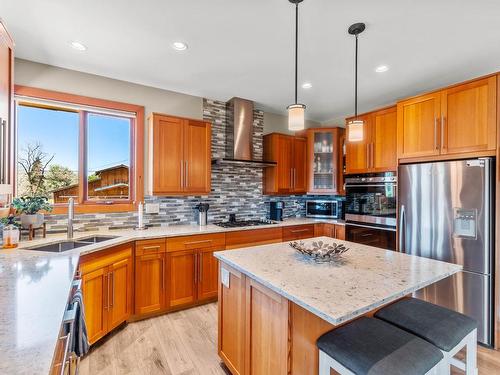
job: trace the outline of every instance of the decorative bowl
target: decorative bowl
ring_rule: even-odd
[[[290,242],[289,245],[300,253],[318,262],[332,262],[339,261],[344,253],[350,250],[345,245],[341,244],[325,242],[320,240],[321,241],[310,241],[306,242],[302,241],[298,241]]]

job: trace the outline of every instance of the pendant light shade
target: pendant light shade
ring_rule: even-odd
[[[302,104],[293,104],[287,107],[288,111],[288,126],[289,130],[294,131],[299,131],[305,129],[305,110],[306,106]]]
[[[355,114],[354,119],[348,122],[347,127],[347,138],[349,142],[358,142],[364,140],[364,121],[358,118],[357,110],[358,96],[358,35],[365,30],[365,23],[355,23],[349,27],[348,32],[351,35],[355,35]]]
[[[299,131],[305,129],[305,111],[306,105],[298,103],[298,96],[297,92],[298,80],[298,5],[304,0],[288,0],[293,4],[295,4],[295,26],[296,30],[295,35],[295,103],[290,105],[287,107],[288,113],[288,126],[289,130],[294,131]]]

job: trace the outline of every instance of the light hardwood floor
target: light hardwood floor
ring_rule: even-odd
[[[217,354],[217,303],[205,305],[129,324],[108,337],[101,343],[96,345],[86,357],[81,360],[80,375],[115,375],[129,374],[133,375],[166,374],[173,375],[218,374],[225,375],[229,373],[221,367],[219,358]],[[479,347],[478,353],[479,375],[500,374],[500,352]],[[452,370],[453,375],[464,374],[459,370]]]

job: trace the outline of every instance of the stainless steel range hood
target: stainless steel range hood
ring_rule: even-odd
[[[271,162],[255,159],[253,157],[253,114],[254,106],[252,101],[236,97],[229,100],[226,104],[226,145],[225,149],[226,155],[224,158],[212,160],[212,164],[219,164],[226,163],[250,165],[264,167],[271,166],[275,166],[276,162]]]

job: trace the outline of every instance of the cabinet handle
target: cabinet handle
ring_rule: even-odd
[[[293,188],[293,168],[290,168],[290,186],[292,190]]]
[[[441,147],[442,149],[446,149],[445,140],[445,136],[444,132],[445,128],[445,121],[446,117],[444,116],[442,116],[441,119]]]
[[[198,241],[193,241],[184,243],[184,246],[195,245],[197,245],[205,243],[212,243],[212,240],[200,240]]]
[[[434,123],[434,146],[437,151],[439,148],[437,137],[437,135],[438,119],[436,116]]]
[[[114,305],[114,274],[112,271],[109,275],[109,279],[111,284],[111,300],[109,306],[111,309]]]
[[[146,246],[142,247],[142,250],[145,251],[160,249],[160,245],[156,245],[154,246]]]
[[[184,164],[183,160],[180,160],[180,180],[181,188],[185,187],[184,186]]]
[[[188,173],[188,162],[186,159],[185,164],[185,187],[188,187],[189,186]]]
[[[199,264],[199,276],[198,278],[200,284],[202,282],[203,262],[203,256],[201,252],[198,256]]]
[[[104,308],[107,309],[109,309],[109,279],[108,275],[105,275],[104,278],[105,278],[105,282],[104,282],[106,286],[105,299],[105,304]]]
[[[291,230],[291,233],[300,233],[309,231],[311,229],[300,229],[296,230]]]
[[[370,165],[369,147],[369,145],[367,142],[366,147],[366,163],[368,169]]]
[[[163,258],[161,264],[162,269],[161,288],[162,292],[164,290],[165,278],[165,261]]]

